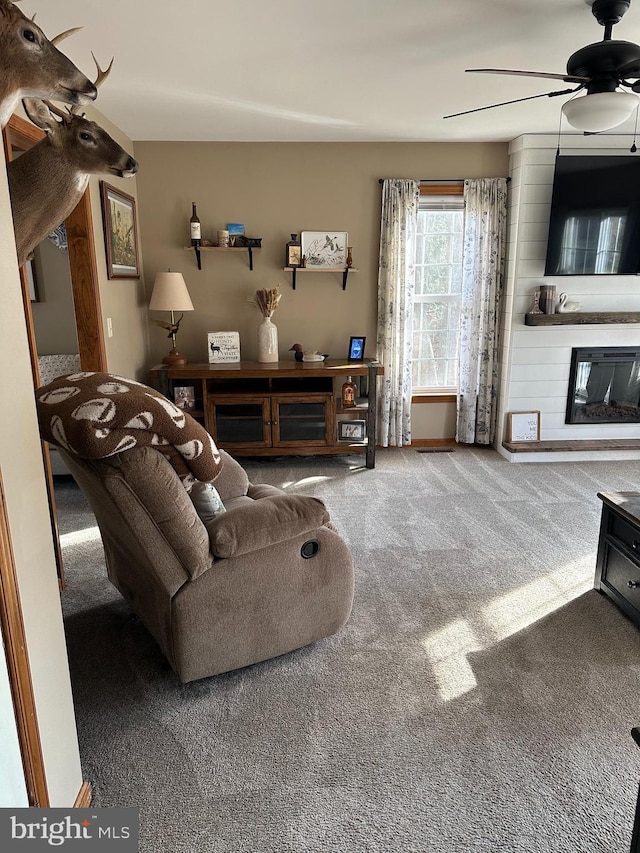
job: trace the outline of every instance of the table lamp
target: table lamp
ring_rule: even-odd
[[[163,363],[173,366],[180,366],[186,364],[188,360],[176,349],[176,337],[183,314],[175,321],[174,312],[195,310],[182,274],[178,272],[167,271],[158,273],[155,279],[154,286],[148,310],[170,312],[170,323],[154,319],[153,322],[169,331],[169,336],[172,340],[172,349],[163,359]]]

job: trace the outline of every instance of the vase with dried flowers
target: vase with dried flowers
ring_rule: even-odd
[[[271,318],[277,307],[282,295],[278,285],[270,290],[263,289],[257,290],[255,296],[250,301],[257,306],[263,315],[263,319],[258,328],[258,361],[262,363],[278,362],[278,331]]]

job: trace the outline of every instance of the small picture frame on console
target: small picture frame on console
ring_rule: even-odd
[[[351,336],[349,345],[348,356],[348,361],[362,361],[364,357],[366,337],[361,337]]]
[[[364,441],[366,436],[366,420],[345,419],[338,421],[338,441],[360,442]]]

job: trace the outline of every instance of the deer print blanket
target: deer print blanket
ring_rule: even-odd
[[[36,400],[41,437],[82,458],[98,460],[138,446],[151,445],[167,457],[188,491],[196,480],[207,482],[213,480],[222,469],[220,455],[210,435],[199,423],[157,391],[136,381],[108,373],[92,372],[78,372],[59,377],[36,390]]]

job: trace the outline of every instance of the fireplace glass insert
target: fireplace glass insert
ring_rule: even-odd
[[[640,423],[640,348],[614,347],[610,348],[573,348],[572,355],[565,423],[570,424],[626,423]]]

